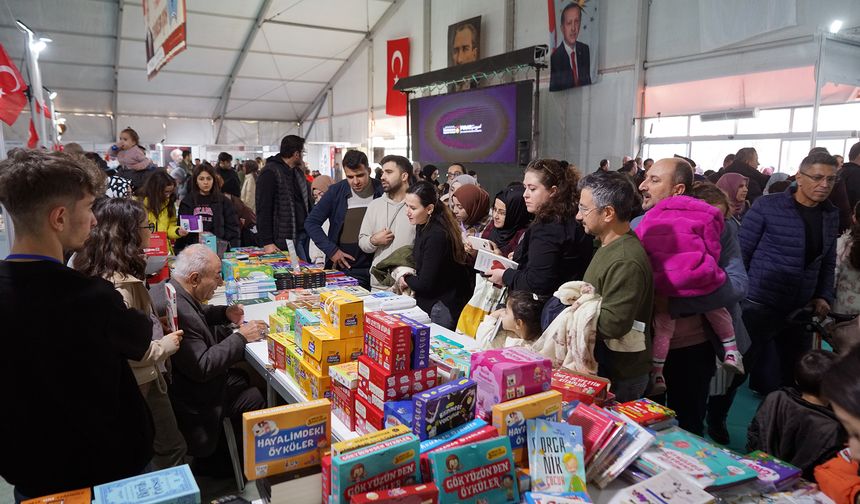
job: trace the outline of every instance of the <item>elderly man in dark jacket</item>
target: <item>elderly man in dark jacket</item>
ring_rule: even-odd
[[[211,299],[220,283],[220,259],[203,244],[187,246],[177,258],[171,283],[177,291],[177,309],[180,327],[185,333],[179,350],[171,358],[173,377],[170,395],[180,430],[186,439],[189,455],[195,456],[196,470],[223,474],[228,469],[225,440],[221,434],[223,418],[232,418],[235,432],[239,432],[242,412],[263,409],[266,405],[260,391],[249,384],[248,377],[231,366],[244,360],[245,344],[265,338],[266,325],[258,320],[243,324],[244,311],[241,305],[217,306],[203,304]],[[240,329],[233,332],[218,330],[231,322],[240,325]]]
[[[749,272],[749,293],[743,304],[744,322],[753,340],[751,348],[744,356],[744,367],[749,370],[754,369],[770,341],[776,339],[781,376],[773,388],[793,385],[793,367],[800,355],[811,347],[811,337],[795,326],[789,326],[785,321],[787,314],[799,308],[810,305],[819,316],[826,316],[834,299],[834,278],[836,243],[838,235],[839,217],[837,209],[827,200],[836,181],[836,159],[825,153],[814,153],[803,160],[798,171],[797,186],[782,193],[764,196],[758,200],[746,214],[739,236],[743,258]]]

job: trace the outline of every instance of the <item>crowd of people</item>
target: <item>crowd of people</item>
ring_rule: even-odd
[[[449,165],[443,184],[437,166],[416,167],[406,156],[385,155],[375,176],[365,154],[354,149],[343,154],[341,181],[305,173],[303,138],[284,136],[278,154],[234,167],[230,153],[220,153],[216,166],[177,151],[166,168],[156,168],[127,128],[113,151],[121,166],[114,172],[94,153],[15,150],[0,165],[0,199],[15,228],[13,253],[0,263],[0,314],[9,324],[10,343],[0,363],[5,397],[15,406],[0,420],[0,434],[7,443],[0,470],[21,499],[104,482],[193,459],[196,472],[230,473],[222,421],[240,422],[241,413],[264,407],[264,399],[249,376],[238,368],[246,344],[264,338],[268,328],[262,321],[245,321],[243,307],[208,305],[221,281],[219,256],[178,223],[179,216],[194,216],[227,247],[253,244],[267,251],[294,250],[301,259],[342,270],[368,288],[412,295],[434,323],[478,338],[482,346],[526,345],[563,366],[608,377],[618,402],[653,396],[675,410],[681,428],[723,444],[731,442],[725,422],[737,391],[749,376],[751,387],[765,397],[749,429],[748,444],[800,466],[807,476],[859,489],[856,462],[833,462],[847,442],[860,459],[860,351],[841,344],[838,354],[813,348],[812,335],[788,316],[801,309],[824,319],[832,309],[855,316],[860,310],[860,180],[860,142],[852,146],[844,165],[824,149],[814,148],[791,176],[762,174],[754,148],[742,148],[718,171],[697,176],[693,160],[678,156],[659,160],[625,159],[620,170],[610,170],[608,161],[588,175],[560,159],[532,159],[521,177],[491,197],[461,162]],[[162,233],[177,257],[169,283],[176,292],[179,325],[173,328],[164,315],[164,293],[147,290],[143,253],[154,233]],[[477,273],[474,268],[480,249],[514,262]],[[727,389],[712,395],[711,381],[718,370],[729,375]],[[57,426],[57,412],[63,412],[63,441],[44,434]],[[38,464],[54,473],[49,479],[32,470]]]

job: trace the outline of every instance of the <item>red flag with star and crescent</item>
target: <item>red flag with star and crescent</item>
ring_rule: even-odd
[[[4,47],[0,44],[0,120],[11,126],[15,122],[27,103],[27,98],[25,91],[27,87],[22,76],[6,52]]]
[[[409,38],[403,38],[401,39],[391,40],[387,41],[387,83],[386,114],[393,116],[405,116],[407,112],[407,95],[400,91],[393,89],[394,84],[402,78],[409,76]]]

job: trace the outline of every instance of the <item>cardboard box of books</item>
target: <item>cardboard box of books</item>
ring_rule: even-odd
[[[529,461],[527,454],[527,420],[536,419],[550,420],[557,422],[561,422],[561,394],[555,390],[541,393],[492,406],[492,425],[498,429],[500,435],[509,437],[514,463],[527,468]]]

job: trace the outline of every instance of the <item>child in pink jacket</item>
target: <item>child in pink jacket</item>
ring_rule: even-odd
[[[721,248],[720,239],[725,223],[725,217],[719,209],[701,200],[687,196],[674,196],[663,200],[646,213],[636,232],[651,262],[656,295],[666,297],[690,297],[710,294],[719,288],[726,280],[726,273],[718,266]],[[658,394],[666,390],[663,368],[675,327],[675,323],[667,312],[654,310],[653,363],[651,379],[651,393]],[[723,365],[740,373],[744,372],[740,353],[737,348],[731,317],[726,307],[703,313],[726,350]]]
[[[118,142],[112,149],[120,165],[128,169],[138,171],[146,170],[154,162],[147,157],[145,151],[139,145],[139,137],[136,131],[130,128],[127,128],[121,131],[120,137]]]

